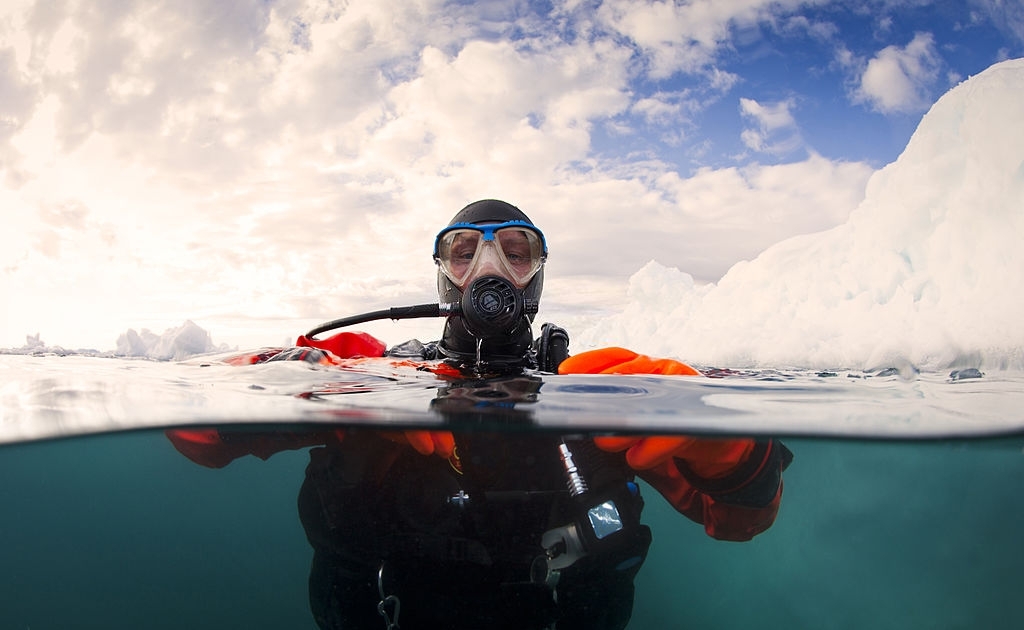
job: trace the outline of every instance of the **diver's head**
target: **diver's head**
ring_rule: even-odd
[[[456,214],[448,226],[439,233],[435,241],[433,255],[438,268],[438,290],[440,302],[463,304],[464,315],[449,317],[439,348],[448,357],[472,362],[476,360],[478,340],[483,340],[480,349],[481,359],[489,363],[520,364],[527,359],[532,341],[531,323],[543,288],[543,267],[547,254],[546,244],[542,233],[522,211],[508,203],[496,200],[482,200],[468,205]],[[495,316],[482,320],[471,315],[478,309],[467,309],[468,302],[483,304],[485,309],[496,303]],[[531,304],[533,312],[521,312],[513,305]]]

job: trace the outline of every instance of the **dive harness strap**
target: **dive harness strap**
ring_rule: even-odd
[[[479,540],[437,534],[416,533],[412,534],[397,534],[389,536],[386,548],[390,556],[408,557],[450,563],[462,563],[483,566],[490,566],[494,563],[487,549]]]

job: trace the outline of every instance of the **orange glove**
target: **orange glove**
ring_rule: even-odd
[[[222,431],[215,428],[192,428],[170,429],[164,433],[178,451],[194,462],[212,468],[222,468],[234,460],[245,455],[253,455],[265,460],[277,452],[325,444],[332,436],[339,441],[344,440],[344,430],[339,429],[320,432],[246,431],[231,431],[229,426]]]
[[[700,438],[685,436],[625,436],[621,437],[594,437],[594,443],[603,450],[611,452],[626,451],[626,459],[631,468],[638,471],[643,471],[657,468],[673,458],[683,460],[694,473],[703,478],[708,479],[725,476],[734,470],[747,459],[755,444],[753,439],[745,438]]]
[[[627,462],[678,511],[704,526],[706,533],[717,540],[747,541],[772,525],[778,512],[782,491],[781,474],[793,456],[783,445],[772,440],[701,438],[678,436],[645,436],[641,437],[594,437],[595,446],[607,451],[624,452]]]
[[[585,352],[568,357],[558,367],[559,374],[655,374],[700,376],[699,372],[688,365],[672,359],[658,359],[643,355],[621,347],[609,347]]]
[[[611,452],[626,451],[627,462],[635,470],[648,470],[658,467],[673,458],[684,460],[696,474],[708,478],[724,475],[744,461],[753,447],[753,439],[706,439],[683,436],[650,436],[646,437],[600,437],[593,440],[598,447]],[[656,359],[619,347],[608,347],[574,355],[564,360],[559,367],[559,374],[640,374],[701,375],[698,371],[683,363],[670,359]]]
[[[437,455],[445,459],[452,457],[455,447],[455,440],[451,432],[445,431],[413,430],[406,430],[401,433],[393,432],[381,432],[381,436],[398,443],[406,443],[413,447],[416,451],[424,455]]]

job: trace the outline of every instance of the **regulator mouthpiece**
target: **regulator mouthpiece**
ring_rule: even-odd
[[[538,307],[537,303],[528,303],[518,289],[508,280],[499,276],[484,276],[473,281],[463,293],[460,303],[460,310],[467,329],[473,336],[484,339],[508,335],[516,329],[525,314],[537,313]]]

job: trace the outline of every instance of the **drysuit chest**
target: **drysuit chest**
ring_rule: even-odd
[[[347,556],[363,556],[368,562],[399,553],[405,556],[440,556],[433,560],[464,560],[491,565],[529,563],[540,551],[543,532],[574,519],[579,502],[570,496],[564,463],[558,450],[564,439],[554,434],[469,432],[456,435],[456,457],[450,462],[435,456],[423,456],[374,435],[349,436],[343,443],[312,451],[304,491],[309,505],[303,520],[313,546],[328,547]],[[633,477],[620,455],[601,452],[588,439],[570,442],[578,468],[593,493],[624,487]],[[488,553],[451,551],[456,556],[469,553],[465,558],[445,558],[451,545],[440,542],[445,538],[476,541]],[[638,516],[643,502],[637,495],[628,509]]]

